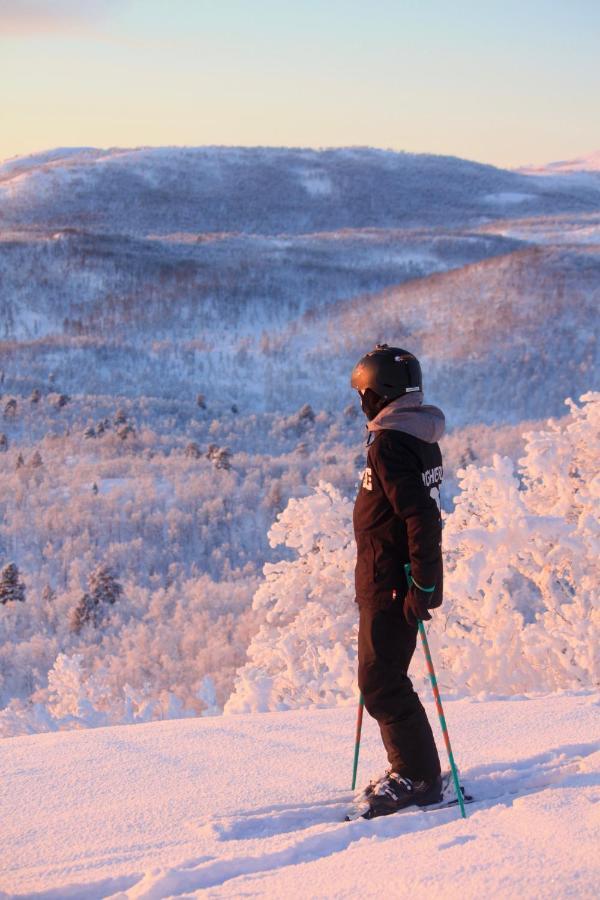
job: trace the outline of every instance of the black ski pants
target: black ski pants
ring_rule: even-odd
[[[408,624],[403,616],[402,603],[395,603],[388,608],[379,610],[361,607],[358,641],[358,681],[368,713],[377,720],[390,765],[395,772],[415,780],[434,780],[440,773],[440,762],[432,731],[424,709],[407,673],[416,646],[417,628]]]

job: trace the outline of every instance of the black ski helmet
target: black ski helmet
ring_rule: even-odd
[[[361,358],[352,371],[351,380],[351,386],[362,394],[367,390],[373,391],[378,397],[383,398],[388,402],[411,392],[422,391],[422,376],[420,364],[416,357],[408,351],[395,347],[390,347],[386,344],[377,344],[376,348]]]

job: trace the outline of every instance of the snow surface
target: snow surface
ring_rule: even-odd
[[[508,191],[505,191],[487,195],[483,198],[484,202],[495,204],[506,205],[518,204],[529,201],[535,196],[530,193]]]
[[[503,222],[496,222],[483,228],[486,232],[493,233],[505,237],[537,244],[562,245],[584,244],[595,245],[600,244],[600,217],[597,213],[575,216],[553,217],[542,217],[519,220],[507,220]]]
[[[342,708],[182,720],[12,738],[0,743],[0,844],[3,850],[0,895],[52,898],[278,897],[518,897],[523,898],[596,897],[600,875],[597,848],[600,808],[599,694],[555,695],[446,703],[447,720],[465,784],[478,799],[463,822],[455,809],[400,814],[370,822],[341,822],[351,795],[349,787],[354,731],[354,709]],[[361,782],[382,770],[384,761],[375,723],[366,719],[359,775]]]

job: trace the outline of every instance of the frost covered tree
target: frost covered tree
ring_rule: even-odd
[[[600,650],[596,636],[600,625],[600,565],[598,556],[600,483],[597,472],[597,436],[600,425],[600,393],[583,394],[580,407],[569,400],[570,416],[560,420],[550,420],[544,430],[529,434],[518,474],[509,459],[496,457],[490,467],[469,466],[461,475],[456,510],[448,519],[444,535],[448,566],[446,592],[451,608],[441,650],[456,685],[473,691],[496,690],[505,692],[593,687],[600,683]]]
[[[47,701],[43,711],[50,719],[48,725],[53,729],[62,728],[97,727],[117,722],[130,723],[148,721],[153,717],[155,703],[126,684],[115,699],[105,669],[101,667],[93,673],[86,673],[82,654],[75,654],[71,657],[60,653],[48,675]]]
[[[300,500],[292,499],[269,531],[269,540],[273,547],[282,544],[296,552],[296,560],[264,565],[265,579],[254,596],[253,609],[261,624],[249,647],[247,662],[239,672],[234,690],[224,709],[225,713],[287,709],[315,704],[327,706],[348,700],[353,696],[356,664],[356,608],[353,602],[354,545],[351,528],[352,504],[330,485],[321,482],[313,494]]]
[[[20,574],[17,565],[10,561],[0,572],[0,604],[5,604],[15,602],[25,602],[25,586],[20,580]]]

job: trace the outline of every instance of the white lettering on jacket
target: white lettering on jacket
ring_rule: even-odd
[[[443,466],[436,466],[436,467],[426,470],[422,474],[423,484],[428,487],[435,485],[442,481],[443,475]]]

